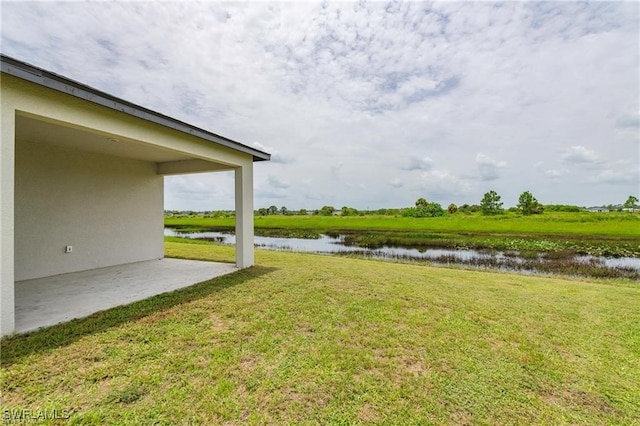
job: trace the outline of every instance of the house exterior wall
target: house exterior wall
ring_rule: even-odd
[[[15,282],[31,278],[163,257],[163,175],[234,169],[236,178],[237,239],[236,264],[240,268],[253,265],[253,154],[199,137],[198,132],[146,120],[144,110],[124,110],[117,103],[110,107],[89,102],[95,94],[86,91],[74,96],[4,73],[4,67],[0,79],[0,110],[1,114],[0,141],[0,337],[15,331]],[[80,141],[63,147],[36,139],[16,139],[19,129],[17,117],[25,117],[124,141],[155,152],[171,152],[174,160],[156,162],[144,156],[137,160],[90,150]],[[63,253],[66,245],[74,246],[72,253]]]
[[[157,176],[155,163],[109,156],[35,142],[19,141],[16,145],[15,198],[15,280],[17,281],[140,261],[163,258],[163,176]],[[72,253],[64,253],[67,245],[72,246]]]
[[[0,133],[0,251],[0,337],[13,332],[15,325],[14,268],[14,163],[15,147],[13,141],[15,137],[15,114],[4,96],[0,96],[0,110],[1,114]]]

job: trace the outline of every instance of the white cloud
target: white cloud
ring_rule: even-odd
[[[555,201],[587,205],[615,202],[637,191],[637,182],[621,176],[638,169],[638,109],[640,46],[637,2],[508,2],[497,4],[481,2],[396,3],[312,2],[276,3],[251,2],[2,2],[1,25],[3,53],[45,68],[152,109],[271,153],[273,161],[255,163],[256,205],[284,204],[292,208],[318,208],[324,204],[347,205],[358,208],[410,205],[423,192],[432,191],[443,202],[477,202],[490,184],[506,197],[529,189]],[[233,206],[233,179],[195,175],[186,177],[182,185],[167,183],[166,199],[172,208],[229,208]],[[627,167],[615,167],[619,160],[632,161]]]
[[[496,160],[482,153],[478,153],[475,158],[475,162],[478,169],[479,175],[480,180],[485,181],[490,181],[498,179],[501,177],[500,173],[500,169],[506,167],[506,162]]]
[[[233,200],[234,192],[233,173],[229,172],[222,173],[210,173],[195,175],[183,175],[169,176],[165,177],[165,208],[172,210],[188,209],[197,210],[211,210],[212,203],[219,199],[228,199]],[[220,208],[233,209],[233,202],[232,202]]]
[[[264,152],[271,154],[271,159],[269,160],[273,163],[282,164],[288,164],[294,162],[294,158],[289,155],[283,154],[278,150],[272,147],[264,145],[258,142],[255,142],[251,144],[252,147]]]
[[[397,188],[401,188],[404,186],[404,182],[398,178],[396,178],[390,183],[392,187]]]
[[[279,189],[286,189],[290,187],[290,184],[279,179],[279,178],[269,175],[267,179],[269,185],[274,188]]]
[[[640,178],[638,169],[619,169],[615,170],[611,169],[606,169],[601,172],[590,180],[595,183],[602,183],[612,185],[617,185],[624,184],[635,185],[636,191],[640,190]]]
[[[624,140],[629,140],[637,144],[640,140],[640,110],[633,111],[630,107],[628,110],[621,113],[616,117],[615,125],[617,128],[617,134]]]
[[[470,196],[471,187],[469,182],[456,176],[449,171],[445,170],[432,170],[421,174],[418,186],[421,196],[425,196],[430,200],[435,200],[443,203],[450,202],[450,198],[456,199],[460,197]]]
[[[562,158],[565,163],[580,164],[593,165],[602,163],[604,159],[598,155],[595,151],[588,149],[580,145],[573,146],[563,151]]]
[[[626,113],[619,116],[616,121],[616,126],[623,128],[631,128],[637,130],[640,128],[640,112],[633,113]]]
[[[554,179],[560,178],[567,175],[569,171],[565,169],[550,169],[545,171],[545,176],[549,178]]]
[[[330,167],[331,173],[334,179],[339,179],[341,178],[340,173],[344,166],[343,162]]]
[[[408,162],[408,163],[403,169],[408,171],[419,170],[427,171],[433,169],[433,161],[431,158],[427,157],[420,158],[416,157],[411,157]]]

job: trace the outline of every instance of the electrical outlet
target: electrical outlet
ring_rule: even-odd
[[[74,248],[70,245],[67,245],[65,248],[65,253],[72,253],[73,249]]]

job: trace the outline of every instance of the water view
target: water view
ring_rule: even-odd
[[[640,258],[628,257],[613,257],[574,255],[568,257],[552,253],[538,253],[534,256],[521,254],[515,251],[482,250],[464,249],[396,247],[385,246],[372,248],[353,245],[348,243],[345,235],[332,235],[320,234],[319,238],[299,238],[264,236],[255,235],[254,240],[256,247],[273,250],[349,256],[358,256],[377,259],[419,261],[449,265],[460,265],[479,268],[512,271],[530,274],[535,273],[549,273],[588,276],[603,277],[616,276],[640,280]],[[235,244],[235,235],[230,232],[211,231],[201,232],[188,232],[165,228],[165,235],[210,241],[231,245]]]

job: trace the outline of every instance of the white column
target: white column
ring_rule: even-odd
[[[254,263],[254,233],[253,198],[253,163],[251,159],[244,165],[235,169],[235,207],[236,255],[236,267],[241,268],[251,267]]]
[[[15,109],[8,105],[2,105],[0,141],[0,335],[4,336],[13,333],[15,329],[14,262],[14,199],[15,159]]]

